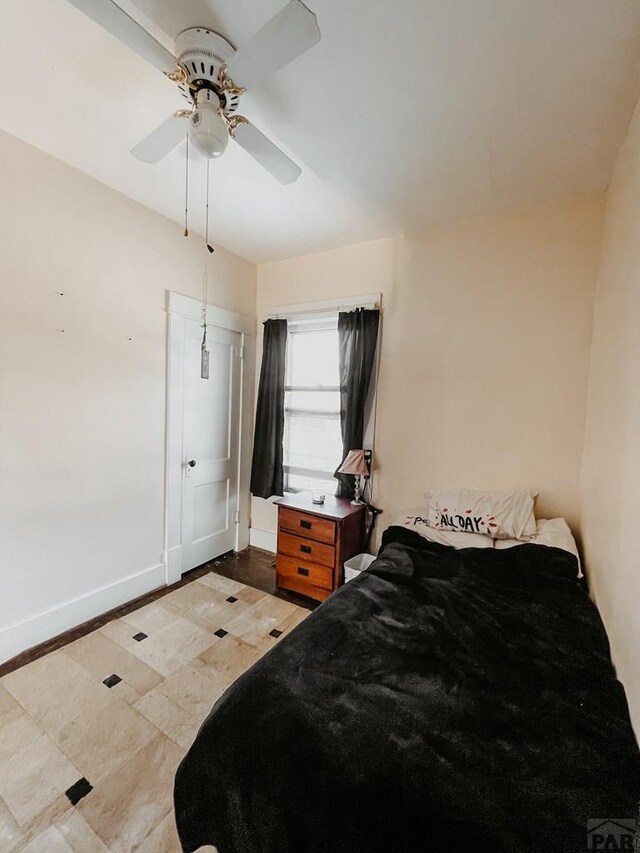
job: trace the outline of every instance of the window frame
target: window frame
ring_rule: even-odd
[[[334,310],[302,313],[288,317],[287,336],[321,331],[337,330],[338,318],[338,308]],[[283,466],[284,482],[284,492],[295,493],[307,490],[290,485],[290,475],[301,476],[326,482],[332,478],[334,472],[289,465],[285,462]],[[287,458],[287,444],[289,432],[289,416],[315,417],[330,420],[340,419],[340,412],[313,409],[305,407],[291,408],[287,406],[285,398],[284,457]],[[288,339],[285,372],[285,393],[298,391],[318,393],[331,392],[340,392],[340,385],[325,386],[297,385],[290,384],[292,369],[293,348]],[[334,486],[337,488],[337,479]]]

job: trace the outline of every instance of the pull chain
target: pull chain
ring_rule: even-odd
[[[208,292],[208,259],[206,253],[204,256],[204,263],[202,281],[202,296],[201,317],[204,334],[203,341],[203,347],[206,342],[206,328],[207,314]]]
[[[208,257],[205,253],[204,260],[204,265],[202,283],[202,325],[203,333],[201,345],[201,379],[209,379],[209,358],[210,354],[206,347],[207,337],[207,313],[208,291],[208,271],[207,267],[208,261]]]
[[[189,233],[188,226],[188,213],[189,191],[189,137],[187,134],[186,141],[185,173],[185,200],[184,223],[184,237],[188,237]]]
[[[207,157],[206,166],[206,207],[205,230],[205,239],[206,247],[210,253],[214,253],[214,249],[209,242],[209,208],[210,186],[210,161]]]
[[[209,362],[210,354],[206,347],[207,331],[207,314],[208,292],[208,255],[205,250],[204,257],[204,263],[202,285],[202,321],[203,335],[201,345],[201,379],[209,379]],[[208,241],[209,219],[209,161],[207,158],[206,193],[205,241],[206,249],[210,252],[214,252]]]

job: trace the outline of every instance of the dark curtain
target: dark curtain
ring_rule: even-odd
[[[365,407],[374,365],[379,323],[379,310],[358,309],[351,312],[340,312],[338,318],[340,391],[341,409],[341,428],[343,444],[342,462],[351,449],[359,449],[363,448]],[[334,475],[338,480],[337,495],[343,497],[354,497],[354,475],[338,474],[337,469]]]
[[[265,498],[275,495],[283,496],[283,455],[285,374],[287,331],[287,321],[283,319],[272,319],[264,322],[262,363],[258,391],[250,490],[255,496]]]

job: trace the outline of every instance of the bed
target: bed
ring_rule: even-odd
[[[367,571],[341,588],[247,672],[217,702],[177,771],[174,796],[177,826],[185,853],[211,843],[222,853],[451,853],[534,853],[571,853],[587,849],[587,819],[636,818],[640,796],[640,755],[632,731],[623,688],[615,678],[603,625],[581,582],[575,555],[558,548],[527,544],[504,549],[456,549],[429,541],[410,530],[396,526],[386,530],[378,558]]]

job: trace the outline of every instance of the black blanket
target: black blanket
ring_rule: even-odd
[[[185,852],[212,843],[223,853],[489,853],[580,853],[587,849],[587,819],[636,818],[640,793],[640,756],[631,728],[625,696],[610,661],[608,643],[599,615],[578,580],[576,558],[561,550],[528,544],[505,550],[455,549],[427,542],[413,532],[395,527],[387,529],[379,557],[369,570],[339,590],[245,674],[219,699],[179,768],[175,786],[176,821]]]

